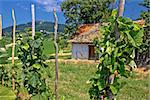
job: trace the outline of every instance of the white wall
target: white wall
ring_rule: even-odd
[[[89,49],[88,44],[78,44],[72,43],[72,58],[77,59],[88,59],[89,57]]]

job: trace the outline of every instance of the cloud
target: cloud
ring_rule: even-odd
[[[28,8],[24,5],[20,3],[15,4],[22,9],[27,10],[29,10],[29,8]]]
[[[57,11],[61,11],[60,8],[60,3],[65,0],[36,0],[37,3],[43,6],[44,6],[44,8],[46,12],[50,12],[53,11],[53,10],[55,7]]]

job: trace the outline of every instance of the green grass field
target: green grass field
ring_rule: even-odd
[[[48,38],[45,38],[45,39],[43,43],[44,48],[43,53],[44,55],[51,56],[49,55],[55,52],[55,50],[54,45],[52,39]]]
[[[94,76],[96,69],[96,65],[92,64],[82,64],[64,63],[60,63],[59,66],[59,94],[60,100],[89,100],[88,89],[89,91],[90,84],[85,83],[91,78]],[[148,95],[149,93],[149,79],[148,75],[141,75],[143,74],[138,75],[135,73],[132,77],[127,79],[125,78],[124,78],[121,80],[124,85],[117,97],[117,100],[149,100],[150,95]],[[54,82],[55,70],[54,63],[49,63],[49,65],[52,77],[52,81],[50,83],[51,89],[54,93]]]

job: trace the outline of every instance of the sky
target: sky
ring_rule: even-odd
[[[54,22],[53,14],[52,12],[54,7],[56,7],[58,19],[58,23],[63,24],[65,23],[65,18],[63,13],[60,8],[61,1],[62,2],[66,0],[0,0],[0,15],[2,15],[3,27],[4,28],[10,26],[14,25],[13,24],[12,20],[11,11],[13,8],[15,11],[15,13],[17,24],[23,24],[29,22],[31,22],[31,4],[34,4],[35,6],[35,10],[36,20],[39,21],[47,21]],[[138,4],[144,0],[126,0],[125,7],[124,16],[127,17],[128,17],[134,20],[138,18],[140,16],[140,12],[144,10],[146,9]]]

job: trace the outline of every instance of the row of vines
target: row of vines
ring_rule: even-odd
[[[102,54],[101,55],[99,65],[98,64],[97,69],[96,76],[90,80],[92,86],[89,91],[89,92],[91,99],[95,99],[98,100],[103,99],[101,100],[108,99],[113,100],[121,87],[121,84],[119,80],[122,78],[120,77],[129,77],[131,73],[132,69],[136,67],[136,63],[134,62],[135,50],[136,48],[137,50],[142,43],[143,39],[143,34],[144,30],[143,29],[140,25],[133,23],[133,21],[132,20],[127,18],[119,17],[116,20],[117,13],[115,10],[112,12],[112,16],[109,18],[108,25],[104,26],[101,27],[101,31],[103,34],[103,38],[101,39],[96,39],[95,38],[94,43],[97,48],[97,52]],[[115,31],[116,24],[117,24],[120,36],[117,39]],[[126,65],[128,65],[128,68],[126,68]],[[102,49],[101,50],[101,51],[98,50]]]
[[[29,34],[32,32],[21,33],[20,33],[16,35],[15,31],[16,29],[16,22],[15,17],[14,10],[12,10],[12,15],[14,23],[13,27],[13,31],[12,40],[6,37],[3,37],[0,41],[0,85],[1,83],[0,89],[3,92],[0,92],[0,99],[3,100],[10,100],[14,99],[21,100],[46,100],[53,99],[54,96],[50,90],[49,86],[50,78],[50,72],[47,64],[45,63],[46,59],[45,55],[43,53],[43,43],[45,36],[45,35],[39,32],[35,34],[33,29],[35,29],[34,22],[33,23],[32,31],[33,34]],[[12,52],[12,56],[9,55],[10,51]],[[34,8],[33,4],[32,6],[32,10]],[[57,30],[55,31],[56,35],[57,35]],[[55,11],[54,14],[56,13]],[[34,21],[34,16],[33,19]]]

